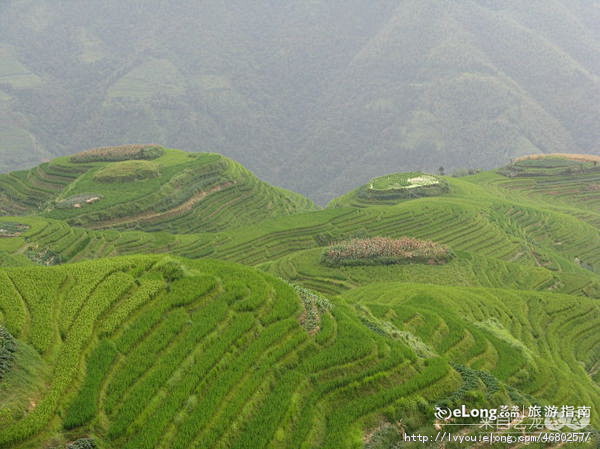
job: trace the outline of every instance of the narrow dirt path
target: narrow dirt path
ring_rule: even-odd
[[[176,207],[163,212],[147,212],[136,215],[112,219],[91,225],[89,228],[94,229],[100,229],[112,227],[133,222],[145,222],[170,218],[187,212],[209,195],[215,193],[231,186],[236,183],[229,181],[215,186],[205,191],[200,191],[193,195],[183,203]]]

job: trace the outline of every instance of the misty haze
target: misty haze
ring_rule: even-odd
[[[526,154],[560,152],[597,153],[600,140],[600,6],[593,0],[500,1],[496,0],[254,1],[95,1],[8,1],[0,5],[0,171],[27,168],[43,160],[93,147],[129,143],[156,143],[185,150],[218,152],[238,160],[266,180],[324,202],[377,175],[393,171],[478,168],[489,169]]]

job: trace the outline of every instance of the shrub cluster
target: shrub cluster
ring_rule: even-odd
[[[554,158],[560,158],[573,160],[577,161],[588,162],[600,162],[600,156],[585,154],[558,153],[557,153],[550,153],[546,154],[534,154],[520,157],[514,160],[518,162],[529,160],[536,160]]]
[[[7,331],[4,327],[0,326],[0,381],[5,376],[12,367],[14,362],[16,349],[16,343],[13,336]]]
[[[446,263],[451,257],[451,251],[444,245],[435,242],[406,237],[395,239],[380,237],[356,239],[345,241],[332,245],[325,249],[322,255],[322,263],[332,266],[353,265],[381,265],[414,262],[434,264]]]
[[[63,260],[62,256],[58,253],[48,248],[42,248],[36,245],[29,247],[25,253],[25,256],[36,264],[41,265],[49,266],[61,264]]]
[[[455,170],[454,170],[451,175],[453,177],[463,177],[473,175],[480,173],[481,169],[471,168],[460,168]]]
[[[294,284],[290,284],[294,289],[303,302],[304,310],[300,322],[309,334],[315,334],[320,330],[321,324],[321,317],[323,313],[332,309],[333,306],[329,300],[313,291]]]
[[[400,447],[403,442],[403,429],[400,423],[392,424],[388,422],[383,422],[373,431],[365,436],[365,440],[364,449],[374,449],[395,448]]]
[[[145,179],[154,178],[159,176],[159,167],[158,163],[146,161],[124,161],[113,164],[109,164],[98,171],[94,176],[95,181],[104,183],[121,182],[126,182]]]
[[[485,391],[485,395],[489,400],[489,396],[501,391],[502,388],[497,378],[488,372],[481,370],[476,370],[464,365],[452,363],[452,367],[461,375],[463,382],[459,389],[455,391],[445,398],[437,402],[437,405],[449,407],[455,406],[465,401],[465,397],[471,392],[478,391]]]
[[[167,256],[166,256],[153,265],[152,270],[153,271],[161,273],[162,275],[167,281],[172,282],[183,278],[189,275],[188,271],[184,264],[180,260]]]
[[[103,147],[91,149],[75,154],[70,158],[71,162],[78,163],[101,162],[110,162],[130,160],[150,160],[158,158],[162,156],[164,152],[163,148],[157,145],[122,145],[124,146]]]
[[[30,229],[30,226],[24,224],[12,222],[2,222],[0,225],[0,237],[16,237],[20,235]]]
[[[82,438],[68,445],[67,444],[67,449],[95,449],[98,447],[93,439],[86,438]]]

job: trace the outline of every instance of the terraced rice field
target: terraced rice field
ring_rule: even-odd
[[[373,267],[326,267],[321,262],[322,249],[312,249],[294,253],[260,265],[262,269],[277,276],[322,292],[333,295],[374,282],[388,282],[392,281],[417,282],[438,285],[465,286],[475,286],[556,292],[600,298],[600,276],[581,273],[556,272],[542,267],[527,266],[519,263],[502,261],[494,258],[478,256],[465,252],[459,252],[455,258],[447,264],[432,266],[425,264],[408,264]]]
[[[118,188],[96,191],[92,176],[104,163],[69,164],[59,160],[30,171],[0,176],[0,230],[0,267],[0,288],[0,335],[11,334],[16,342],[16,358],[0,382],[0,449],[63,448],[74,440],[90,438],[102,449],[184,448],[251,449],[390,449],[377,444],[384,432],[390,447],[402,442],[403,432],[435,434],[434,405],[482,407],[535,404],[592,406],[591,430],[600,426],[600,210],[593,188],[597,171],[565,174],[559,162],[538,168],[534,160],[535,177],[526,171],[511,177],[493,171],[458,179],[445,178],[449,190],[439,195],[378,203],[362,200],[352,192],[328,208],[315,211],[309,201],[258,181],[242,167],[217,155],[190,156],[169,150],[152,162],[162,164],[159,177],[140,182],[145,197],[136,204],[116,201]],[[443,264],[412,263],[376,266],[325,266],[321,260],[322,250],[337,241],[375,237],[410,237],[448,245],[453,257]],[[164,182],[159,179],[182,168],[194,168]],[[124,189],[123,199],[136,198],[135,189]],[[596,441],[571,447],[593,448]]]
[[[456,197],[452,198],[427,198],[410,201],[394,207],[374,207],[358,209],[332,209],[267,221],[240,230],[206,234],[175,235],[163,232],[157,233],[105,231],[94,231],[71,227],[60,221],[37,219],[36,224],[21,239],[23,247],[46,248],[60,255],[62,261],[75,261],[89,258],[140,253],[168,252],[194,258],[209,256],[255,265],[275,260],[298,251],[319,247],[319,237],[337,241],[359,235],[397,237],[407,236],[444,243],[454,250],[494,259],[584,276],[597,270],[600,262],[600,235],[593,225],[565,213],[537,208],[503,200],[476,202]],[[0,242],[0,246],[9,242]]]
[[[470,178],[476,183],[490,187],[498,188],[512,195],[531,200],[538,205],[542,202],[550,206],[569,210],[574,215],[598,227],[600,223],[600,169],[597,159],[594,163],[591,155],[588,162],[555,158],[519,162],[515,165],[520,169],[517,177],[506,177],[499,173],[505,173],[506,169],[498,170],[498,173],[488,172]]]
[[[390,377],[403,365],[415,358],[407,348],[368,333],[340,309],[326,318],[320,334],[310,338],[297,321],[300,304],[291,287],[249,269],[216,262],[202,262],[188,265],[190,276],[166,282],[159,259],[135,258],[43,269],[11,270],[2,273],[3,291],[0,304],[8,329],[41,356],[45,369],[55,372],[49,386],[36,397],[35,404],[13,404],[27,409],[24,418],[15,422],[4,416],[0,443],[38,437],[56,426],[57,415],[67,435],[77,435],[89,429],[119,448],[164,447],[237,447],[260,448],[275,440],[289,448],[308,440],[321,440],[325,447],[341,447],[354,420],[347,420],[321,435],[312,415],[348,394],[348,385],[363,380],[365,394],[374,385],[367,373],[386,368]],[[417,366],[401,376],[413,379],[395,392],[396,396],[433,381],[424,379],[433,367]],[[375,395],[361,413],[366,414],[394,401],[393,391],[383,396]],[[447,370],[436,361],[436,376],[443,378]],[[8,383],[20,381],[18,363]],[[367,338],[352,344],[357,332]],[[340,370],[343,366],[351,369],[351,375]],[[55,301],[48,301],[47,294],[52,293]],[[363,416],[353,411],[356,420]],[[350,392],[361,390],[353,385]]]
[[[10,389],[17,385],[29,391],[7,404],[14,413],[1,415],[0,446],[31,448],[53,435],[68,440],[90,436],[115,448],[263,448],[267,447],[350,448],[362,440],[362,429],[376,424],[383,414],[389,419],[410,418],[416,426],[425,425],[429,408],[425,404],[448,397],[461,388],[461,380],[448,362],[459,363],[491,373],[500,387],[497,397],[508,400],[509,394],[545,401],[577,400],[598,406],[598,388],[583,374],[597,363],[598,334],[594,330],[600,311],[596,301],[562,295],[483,289],[453,288],[401,283],[368,286],[344,294],[323,316],[319,333],[310,336],[299,323],[301,303],[290,286],[252,269],[217,261],[194,261],[155,257],[138,257],[95,261],[58,267],[9,269],[0,272],[3,287],[0,300],[3,322],[20,343],[15,365],[0,388]],[[37,358],[36,376],[46,380],[21,386],[29,352]]]
[[[443,355],[458,363],[490,372],[503,382],[508,382],[524,394],[542,398],[549,394],[555,395],[559,402],[567,402],[580,395],[580,401],[598,406],[598,384],[588,375],[594,372],[599,356],[600,335],[597,331],[598,304],[596,300],[585,300],[566,295],[492,289],[434,287],[429,285],[404,283],[371,284],[343,295],[345,300],[376,323],[388,323],[392,328],[410,333],[434,354]]]
[[[274,217],[315,209],[315,205],[301,195],[271,186],[259,180],[248,170],[231,160],[216,154],[161,150],[163,155],[151,161],[81,162],[74,163],[67,156],[26,171],[0,175],[0,212],[4,215],[37,215],[62,220],[72,225],[93,228],[130,229],[153,231],[159,230],[176,233],[211,232],[255,223],[269,217]],[[131,168],[132,164],[139,169],[138,165],[144,164],[152,166],[152,176],[124,175],[123,166]],[[94,201],[77,200],[77,198],[90,198]]]

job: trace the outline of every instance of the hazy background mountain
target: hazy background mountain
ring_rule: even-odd
[[[600,1],[594,0],[286,0],[174,1],[89,0],[84,2],[48,0],[6,0],[0,4],[0,171],[30,166],[42,160],[96,146],[148,141],[189,150],[220,152],[238,160],[268,181],[296,190],[322,201],[367,181],[372,176],[401,170],[496,166],[522,154],[542,152],[599,152],[600,130]]]

